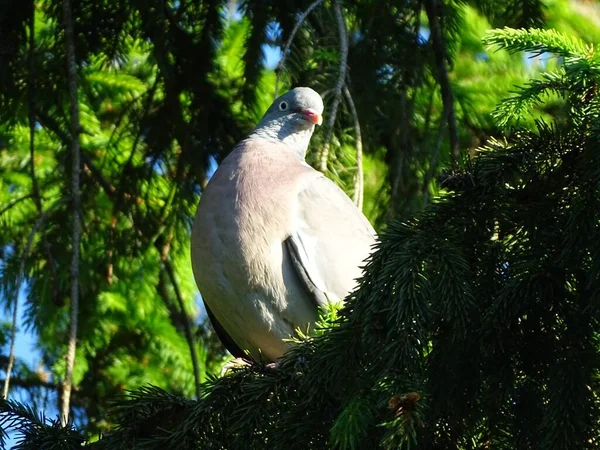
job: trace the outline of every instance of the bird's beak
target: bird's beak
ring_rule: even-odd
[[[316,112],[315,110],[309,108],[301,111],[301,113],[307,121],[317,125],[321,125],[323,120],[322,115]]]

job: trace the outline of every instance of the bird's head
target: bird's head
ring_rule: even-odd
[[[311,88],[305,87],[298,87],[278,97],[268,109],[252,134],[256,136],[282,142],[292,147],[304,156],[316,124],[321,126],[324,107],[321,96]]]

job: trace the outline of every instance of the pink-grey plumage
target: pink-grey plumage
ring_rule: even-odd
[[[296,88],[277,99],[248,138],[239,143],[214,174],[201,198],[192,233],[192,261],[195,278],[217,332],[234,356],[243,356],[242,351],[249,351],[253,358],[276,361],[291,344],[283,341],[295,333],[296,328],[304,329],[318,318],[318,305],[331,300],[341,301],[355,286],[363,264],[374,242],[375,232],[367,220],[340,188],[306,163],[304,157],[315,124],[320,123],[323,106],[320,96],[310,88]]]

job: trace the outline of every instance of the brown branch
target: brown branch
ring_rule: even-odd
[[[335,122],[343,88],[346,76],[347,69],[348,47],[347,33],[345,21],[339,0],[333,0],[333,8],[338,27],[340,50],[340,62],[338,79],[335,87],[333,100],[330,113],[326,125],[326,131],[323,149],[320,156],[319,170],[324,173],[327,169],[327,165],[329,156],[330,141],[333,133],[333,129]]]
[[[81,223],[80,174],[81,155],[79,137],[81,127],[79,117],[77,70],[75,55],[75,39],[73,27],[73,21],[70,0],[63,0],[63,8],[67,61],[67,77],[71,107],[72,164],[72,190],[71,195],[73,214],[72,246],[73,252],[71,266],[71,310],[69,334],[66,359],[66,372],[62,387],[60,416],[63,426],[67,424],[69,419],[70,402],[73,379],[73,369],[75,360],[78,326],[79,302],[79,273],[80,251]]]
[[[309,15],[315,8],[322,4],[324,0],[316,0],[302,13],[301,13],[294,27],[291,32],[289,37],[282,51],[282,56],[279,62],[275,71],[276,73],[275,98],[279,97],[278,96],[278,92],[280,79],[280,75],[283,70],[285,63],[286,58],[289,51],[292,43],[298,31]]]
[[[459,159],[459,146],[458,133],[453,94],[449,79],[446,63],[448,57],[443,34],[438,18],[438,13],[439,7],[437,0],[428,0],[424,1],[426,13],[429,21],[430,30],[438,81],[440,85],[444,111],[444,117],[448,124],[452,163],[453,167],[456,167]]]
[[[352,96],[346,84],[344,87],[344,92],[348,105],[350,113],[353,118],[355,131],[357,172],[356,176],[353,200],[357,207],[361,210],[363,206],[364,188],[363,156],[362,137],[359,119]]]
[[[183,297],[179,288],[173,267],[169,260],[165,258],[164,261],[164,266],[168,275],[176,296],[180,311],[184,327],[184,330],[190,352],[194,373],[196,397],[200,399],[200,374],[198,358],[194,339],[191,327],[189,316],[187,315],[184,302]]]

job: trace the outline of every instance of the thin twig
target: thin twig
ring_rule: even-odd
[[[79,271],[81,226],[80,171],[81,157],[79,136],[80,130],[78,95],[77,70],[75,55],[75,39],[73,27],[73,21],[70,0],[63,0],[63,8],[67,57],[67,77],[71,107],[72,164],[72,186],[71,190],[73,214],[72,247],[73,251],[71,266],[71,309],[70,326],[66,359],[66,370],[61,399],[61,422],[64,426],[68,423],[69,417],[70,401],[73,379],[73,369],[75,360],[78,326],[79,302]]]
[[[20,287],[24,278],[25,264],[30,252],[34,236],[41,227],[49,214],[58,206],[62,203],[62,201],[58,201],[40,215],[29,234],[27,242],[22,255],[17,276],[17,281],[15,287],[15,297],[12,315],[12,319],[10,337],[10,345],[8,363],[6,371],[6,377],[4,381],[2,398],[7,400],[10,383],[11,374],[14,364],[14,360],[18,313],[18,296]]]
[[[276,73],[275,98],[279,97],[278,96],[278,92],[280,79],[280,75],[284,67],[287,54],[296,35],[299,29],[312,11],[321,4],[325,0],[316,0],[302,13],[300,15],[282,51],[282,56],[278,64],[276,69]]]
[[[1,216],[8,211],[23,201],[34,197],[33,193],[29,194],[28,194],[16,199],[13,201],[9,203],[3,208],[0,211],[0,216]]]
[[[38,214],[42,214],[42,199],[35,169],[35,136],[36,114],[35,102],[36,96],[36,82],[35,47],[35,18],[36,8],[32,6],[29,22],[29,41],[28,58],[29,62],[28,85],[28,110],[29,132],[30,162],[30,175],[32,182],[32,191],[35,204]],[[47,260],[50,270],[54,294],[56,295],[57,287],[57,281],[56,265],[52,256],[51,248],[47,240],[43,236],[43,246],[46,253]]]
[[[353,118],[355,131],[356,158],[357,170],[353,197],[353,201],[361,211],[363,206],[364,188],[363,156],[362,137],[360,125],[356,108],[351,94],[346,84],[344,86],[344,94],[348,103],[349,111]]]
[[[347,69],[348,47],[347,33],[345,21],[339,0],[333,0],[333,8],[338,27],[340,50],[340,62],[338,78],[335,88],[333,101],[326,125],[326,131],[323,149],[320,156],[319,170],[324,173],[327,169],[327,164],[329,156],[329,148],[337,113],[346,76]]]
[[[35,24],[35,6],[31,12],[29,28],[29,52],[28,57],[29,61],[28,86],[28,110],[29,132],[30,166],[30,174],[32,182],[32,190],[38,213],[40,213],[42,208],[39,186],[35,171],[35,83],[35,63],[34,58],[35,42],[34,38]]]
[[[458,133],[454,103],[453,91],[450,84],[448,72],[446,64],[447,58],[447,53],[446,46],[440,24],[438,18],[438,5],[437,0],[425,0],[425,8],[429,23],[437,73],[437,77],[440,84],[442,98],[444,111],[444,116],[448,123],[450,147],[453,167],[456,167],[459,157],[459,146]]]
[[[196,348],[189,317],[186,312],[185,306],[181,292],[179,288],[173,267],[168,259],[164,259],[164,265],[172,285],[173,286],[183,321],[184,329],[189,348],[194,372],[196,396],[199,400],[201,391],[200,388],[200,374],[198,358]]]
[[[126,197],[123,191],[123,184],[131,165],[143,132],[143,125],[148,116],[158,86],[159,78],[157,75],[152,86],[145,94],[147,95],[142,116],[139,122],[139,128],[134,139],[129,156],[124,165],[117,185],[119,189],[118,194],[113,202],[112,215],[109,234],[109,241],[112,245],[114,241],[114,236],[117,223],[117,215]],[[109,247],[107,254],[108,263],[107,278],[109,284],[112,283],[113,265],[113,248]],[[99,175],[103,178],[102,174]]]
[[[36,114],[43,126],[47,128],[51,131],[61,140],[64,145],[69,147],[73,145],[73,139],[63,131],[59,123],[53,118],[46,113],[36,108]],[[101,171],[91,160],[85,152],[81,152],[80,156],[84,164],[96,179],[107,195],[111,198],[115,198],[116,189],[103,175]]]
[[[438,131],[436,137],[436,141],[434,146],[432,147],[430,157],[430,166],[424,178],[422,191],[423,197],[423,206],[426,206],[429,201],[429,185],[434,176],[437,169],[443,134],[446,126],[447,122],[443,120],[440,120]]]

